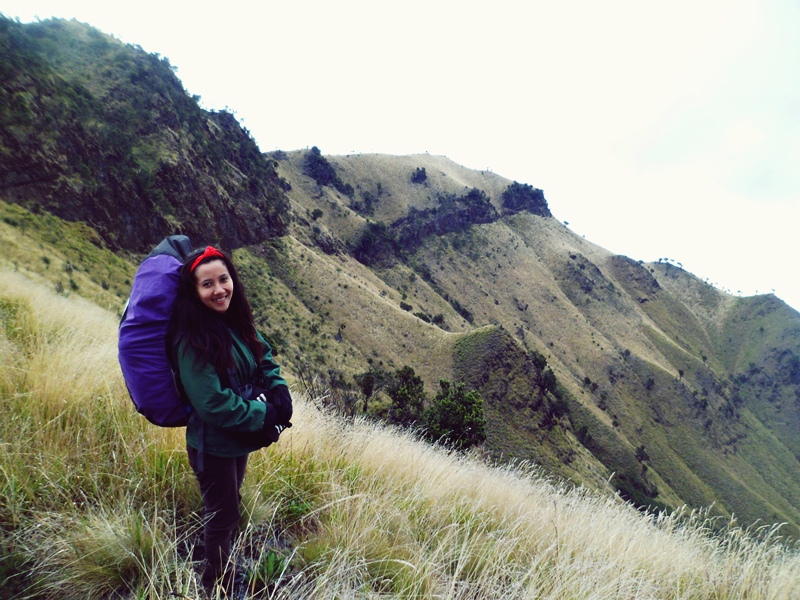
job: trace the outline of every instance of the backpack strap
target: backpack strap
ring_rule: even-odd
[[[204,469],[204,449],[205,427],[204,421],[198,417],[196,411],[192,411],[189,418],[190,423],[197,422],[199,432],[198,449],[198,474],[203,473]]]

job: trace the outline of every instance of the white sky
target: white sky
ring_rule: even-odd
[[[232,110],[264,151],[300,149],[316,145],[327,155],[357,152],[442,154],[469,168],[489,169],[507,178],[542,188],[554,215],[589,240],[612,251],[646,261],[671,258],[696,275],[734,293],[773,292],[796,309],[800,309],[800,286],[795,259],[800,222],[800,53],[800,8],[791,0],[556,1],[388,0],[174,1],[0,0],[0,12],[25,22],[53,16],[76,19],[169,59],[189,93],[201,96],[204,108]]]

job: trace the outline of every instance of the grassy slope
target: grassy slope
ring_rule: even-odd
[[[767,530],[765,542],[736,528],[714,537],[702,513],[655,517],[644,515],[615,498],[551,482],[535,469],[490,467],[477,459],[450,454],[393,430],[363,421],[347,422],[321,411],[302,394],[298,394],[295,427],[275,446],[252,456],[243,492],[247,516],[235,547],[236,559],[257,575],[247,595],[269,591],[272,598],[390,597],[511,598],[661,598],[710,597],[728,599],[794,597],[800,590],[800,564],[796,552],[775,542],[775,530]],[[181,431],[154,428],[132,410],[116,362],[116,313],[77,297],[57,294],[41,276],[16,273],[3,261],[0,300],[0,396],[5,416],[0,427],[0,597],[61,598],[115,597],[164,598],[176,590],[193,598],[197,593],[196,573],[187,553],[197,542],[199,497],[185,457]],[[50,256],[57,252],[46,244],[39,249]]]
[[[134,263],[127,261],[104,248],[104,244],[93,230],[80,223],[67,223],[46,213],[39,215],[31,213],[16,205],[8,204],[0,200],[0,238],[4,246],[3,261],[15,270],[20,270],[40,281],[47,281],[65,293],[83,296],[103,307],[120,314],[130,291],[131,282],[136,268]]]

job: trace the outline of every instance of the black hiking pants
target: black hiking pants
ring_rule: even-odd
[[[205,562],[201,579],[204,586],[209,590],[223,574],[232,579],[234,575],[233,566],[228,564],[234,536],[237,530],[241,516],[240,505],[241,497],[240,490],[245,474],[248,456],[229,458],[213,456],[205,453],[202,458],[202,470],[199,469],[199,451],[187,445],[188,458],[199,484],[204,504],[205,514],[204,534]]]

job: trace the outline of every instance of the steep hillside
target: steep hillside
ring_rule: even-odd
[[[207,113],[188,97],[166,61],[74,22],[48,21],[25,26],[0,18],[0,74],[4,82],[0,99],[0,228],[11,265],[49,282],[62,294],[85,294],[108,308],[121,308],[138,257],[166,234],[185,232],[198,244],[219,243],[235,253],[259,323],[295,385],[316,386],[333,405],[379,417],[386,410],[386,394],[362,395],[357,377],[412,367],[432,395],[441,379],[463,382],[483,395],[488,428],[482,452],[491,460],[533,461],[553,476],[601,490],[609,486],[640,506],[675,508],[687,503],[742,522],[789,522],[788,532],[800,534],[800,445],[794,433],[800,423],[800,315],[773,296],[731,297],[670,263],[647,263],[615,255],[577,235],[552,217],[543,190],[485,171],[468,170],[439,155],[326,157],[319,149],[261,154],[249,134],[228,113]]]
[[[368,271],[389,289],[376,292],[395,317],[358,318],[368,328],[343,334],[360,348],[378,348],[375,355],[415,366],[433,389],[438,377],[467,381],[484,393],[490,427],[486,447],[493,455],[533,460],[560,475],[595,486],[606,475],[625,496],[643,505],[713,505],[720,515],[752,522],[758,518],[799,524],[800,512],[792,491],[800,471],[789,431],[799,421],[793,405],[784,409],[777,396],[794,398],[793,379],[799,315],[771,295],[763,300],[733,298],[671,264],[646,264],[610,253],[575,234],[538,209],[504,211],[504,192],[515,184],[494,173],[469,171],[440,156],[327,156],[341,186],[317,183],[307,165],[311,151],[271,154],[278,163],[278,172],[291,183],[292,235],[323,261],[360,261],[356,268]],[[539,394],[535,356],[541,356],[558,378],[558,393]],[[453,344],[453,361],[437,359],[430,373],[431,339],[441,349],[452,334],[473,331]],[[766,304],[752,315],[767,322],[742,331],[742,306]],[[782,333],[753,348],[752,332],[760,327]],[[770,380],[777,386],[771,404],[752,388]],[[412,314],[445,316],[439,327],[413,320]],[[387,332],[385,323],[403,322],[403,336]],[[463,359],[463,339],[471,339],[468,361]],[[748,375],[740,366],[744,363],[761,370]],[[413,181],[419,171],[428,175],[422,183]],[[415,222],[422,235],[407,233]],[[478,333],[492,326],[497,334]],[[400,303],[412,306],[404,316]]]
[[[270,163],[264,160],[253,140],[228,112],[204,112],[184,89],[167,60],[132,47],[76,21],[51,20],[25,25],[0,17],[0,189],[7,200],[50,212],[67,220],[89,223],[111,247],[141,252],[150,249],[169,229],[217,241],[231,247],[263,241],[285,230],[280,214],[284,209],[283,188]]]

